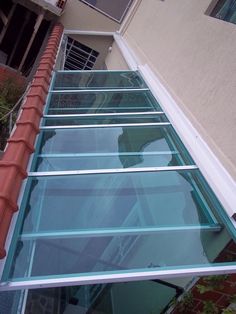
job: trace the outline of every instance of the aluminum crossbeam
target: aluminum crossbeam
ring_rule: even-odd
[[[54,176],[62,176],[79,175],[83,175],[104,174],[125,173],[151,172],[171,171],[190,170],[198,169],[199,168],[195,165],[187,165],[185,166],[180,166],[154,167],[132,168],[124,168],[108,169],[104,169],[82,170],[61,171],[39,172],[30,172],[29,171],[28,176],[33,177]]]

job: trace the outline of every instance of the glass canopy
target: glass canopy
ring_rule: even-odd
[[[235,237],[233,227],[224,210],[176,133],[160,106],[151,94],[138,72],[102,72],[60,72],[55,74],[41,126],[41,130],[26,186],[15,231],[3,274],[1,289],[14,289],[26,286],[36,288],[91,283],[100,284],[107,282],[153,279],[169,276],[187,275],[195,271],[223,271],[223,267],[235,267],[235,259],[224,255],[224,249]],[[96,91],[87,92],[88,89],[101,89]]]
[[[148,89],[146,90],[114,90],[107,89],[98,91],[91,90],[88,92],[85,90],[77,90],[64,92],[58,91],[54,91],[49,95],[50,99],[49,101],[50,105],[47,109],[47,113],[51,115],[58,114],[91,114],[98,113],[96,114],[115,113],[124,113],[129,112],[133,113],[160,111],[161,109],[159,105]]]
[[[182,292],[182,288],[172,283],[160,280],[154,280],[150,281],[130,282],[121,283],[102,284],[67,287],[58,287],[39,289],[31,289],[27,291],[9,291],[1,292],[0,297],[0,306],[1,314],[32,313],[62,314],[83,313],[115,314],[119,313],[126,314],[137,313],[135,314],[147,313],[164,314]],[[25,298],[25,303],[20,301]]]
[[[52,86],[54,90],[62,90],[66,89],[70,90],[97,89],[147,89],[147,85],[142,79],[138,72],[128,71],[119,71],[115,72],[109,71],[59,71],[54,79],[53,86]]]

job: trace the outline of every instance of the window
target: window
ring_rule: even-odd
[[[211,14],[209,15],[211,16],[228,22],[236,24],[236,0],[222,0],[218,1]]]
[[[99,54],[98,52],[87,46],[77,41],[72,38],[68,37],[66,49],[66,54],[64,68],[66,70],[91,70],[93,67]]]
[[[118,0],[114,1],[108,0],[80,0],[83,2],[97,10],[111,18],[119,23],[121,23],[124,17],[127,12],[133,1],[134,0]]]

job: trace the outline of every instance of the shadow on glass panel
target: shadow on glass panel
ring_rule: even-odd
[[[49,103],[48,114],[65,114],[108,113],[140,112],[149,111],[161,111],[160,106],[152,95],[149,91],[142,91],[114,92],[108,91],[104,92],[98,92],[94,91],[88,92],[84,91],[79,93],[55,93],[51,95]]]
[[[127,283],[104,284],[56,288],[46,289],[30,290],[28,294],[25,314],[46,313],[47,311],[51,314],[114,314],[119,313],[125,314],[164,313],[173,300],[182,292],[181,288],[173,284],[158,280],[156,281],[133,282]]]
[[[72,90],[95,89],[93,90],[100,89],[134,89],[147,88],[146,84],[143,80],[138,72],[126,71],[109,72],[109,71],[94,72],[90,71],[77,72],[77,71],[56,72],[53,88],[55,90]]]
[[[38,158],[36,154],[32,167],[34,172],[36,168],[39,171],[97,169],[127,168],[130,167],[151,167],[166,166],[193,165],[194,162],[171,126],[145,126],[139,127],[130,125],[129,127],[114,127],[110,128],[104,127],[100,127],[73,129],[65,129],[45,130],[42,134],[42,138]]]

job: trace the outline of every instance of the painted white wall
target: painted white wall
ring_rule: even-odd
[[[148,64],[154,73],[156,73],[181,108],[232,176],[236,179],[236,147],[235,143],[236,125],[236,108],[235,104],[236,94],[236,60],[235,56],[236,44],[236,25],[225,22],[205,15],[207,9],[211,2],[210,0],[167,0],[163,1],[155,0],[143,0],[135,14],[124,35],[125,40],[134,51],[140,60],[140,64]]]

